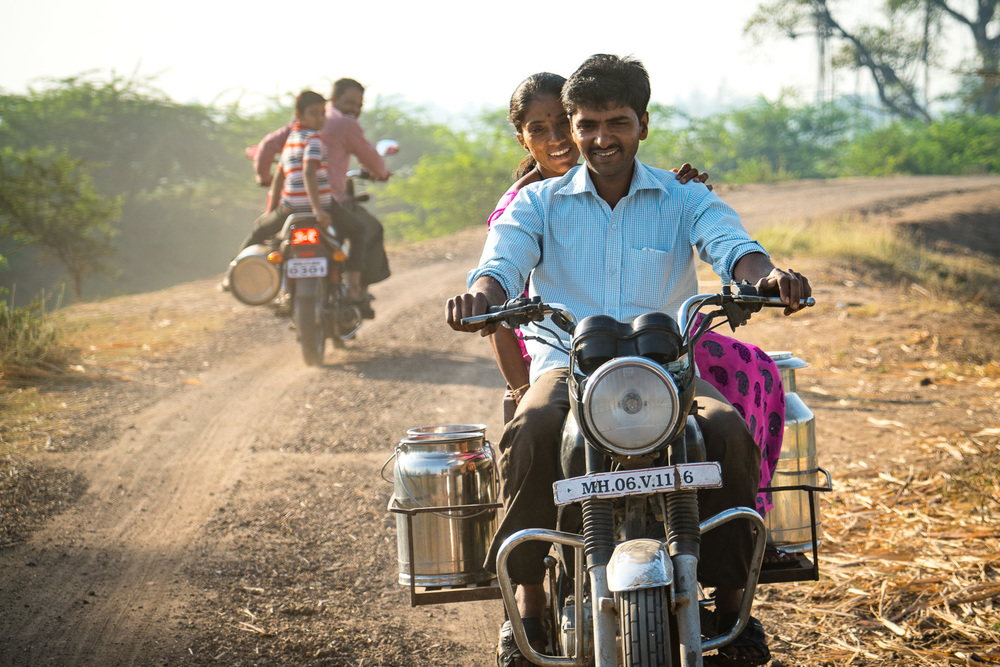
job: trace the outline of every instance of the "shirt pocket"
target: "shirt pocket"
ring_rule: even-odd
[[[627,303],[647,311],[660,310],[667,301],[670,283],[669,279],[672,262],[670,252],[648,248],[628,248],[623,295]]]

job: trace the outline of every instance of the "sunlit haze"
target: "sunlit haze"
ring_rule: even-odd
[[[319,2],[308,0],[280,5],[253,0],[237,3],[178,0],[169,3],[51,0],[43,11],[29,3],[7,3],[0,27],[0,89],[18,93],[46,86],[46,79],[68,77],[87,72],[106,78],[110,73],[145,78],[176,101],[210,104],[237,102],[252,111],[276,97],[310,87],[328,96],[332,81],[346,75],[366,84],[370,96],[392,96],[454,115],[505,104],[517,83],[531,72],[547,70],[569,75],[585,57],[597,52],[630,54],[642,59],[651,73],[654,101],[698,108],[736,102],[761,95],[774,99],[782,89],[795,89],[807,101],[814,98],[817,78],[816,45],[811,38],[773,40],[772,46],[756,46],[742,30],[758,3],[747,0],[700,2],[621,3],[587,0],[565,3],[476,3],[465,0],[354,2]]]

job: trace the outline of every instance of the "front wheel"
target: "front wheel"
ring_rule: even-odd
[[[298,333],[304,361],[309,366],[315,366],[321,364],[323,360],[325,344],[325,335],[323,323],[323,315],[322,286],[318,285],[316,290],[303,289],[299,284],[294,298],[293,317]],[[320,283],[319,279],[313,279]]]
[[[670,645],[669,628],[667,621],[667,590],[663,587],[656,587],[627,591],[620,594],[620,624],[623,665],[627,667],[664,667],[670,665],[669,656]]]

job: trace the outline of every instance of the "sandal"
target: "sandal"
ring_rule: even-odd
[[[366,293],[353,297],[347,297],[347,303],[357,306],[359,311],[361,314],[363,319],[374,319],[375,313],[370,304],[374,297]]]
[[[771,659],[771,654],[768,648],[764,630],[759,620],[751,616],[744,630],[729,644],[719,649],[718,654],[704,657],[704,666],[709,667],[756,667],[767,664]],[[737,615],[732,613],[721,615],[717,620],[722,627],[731,627],[736,621]]]
[[[798,566],[798,558],[793,554],[771,545],[768,545],[765,549],[762,565],[764,569],[777,569]]]
[[[497,650],[497,667],[513,667],[519,660],[527,662],[527,660],[518,648],[510,621],[506,620],[501,626]],[[548,642],[547,634],[540,619],[536,618],[521,618],[529,644],[544,643]]]

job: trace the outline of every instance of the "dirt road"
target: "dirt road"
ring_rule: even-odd
[[[237,304],[210,281],[185,284],[163,292],[88,305],[94,313],[126,308],[155,310],[158,303],[181,300],[190,309],[225,310],[228,323],[206,343],[148,363],[138,360],[127,372],[82,386],[70,402],[80,408],[69,429],[30,462],[47,470],[66,470],[79,485],[75,500],[17,543],[0,549],[0,665],[342,664],[347,665],[490,664],[500,614],[496,602],[412,608],[396,580],[395,525],[385,506],[392,487],[378,477],[381,466],[408,427],[430,424],[484,422],[491,440],[500,437],[500,381],[485,340],[453,333],[443,324],[443,301],[464,288],[464,274],[477,260],[484,233],[478,229],[394,253],[394,276],[375,289],[377,316],[345,350],[328,349],[325,367],[305,368],[286,320]],[[996,424],[995,406],[974,385],[937,383],[917,374],[891,368],[905,356],[899,346],[923,350],[955,333],[954,312],[912,315],[889,293],[825,264],[807,263],[821,306],[793,321],[764,317],[742,335],[767,349],[793,349],[814,366],[801,374],[807,400],[816,412],[823,459],[832,469],[859,458],[888,465],[914,433],[943,423]],[[804,219],[848,212],[900,219],[935,206],[939,220],[974,210],[976,215],[1000,215],[1000,178],[898,179],[749,187],[722,193],[754,225],[770,220]],[[973,352],[994,344],[1000,335],[997,317],[983,314],[957,344]],[[886,448],[886,430],[872,423],[890,418],[911,425]],[[864,304],[859,316],[843,303]]]

